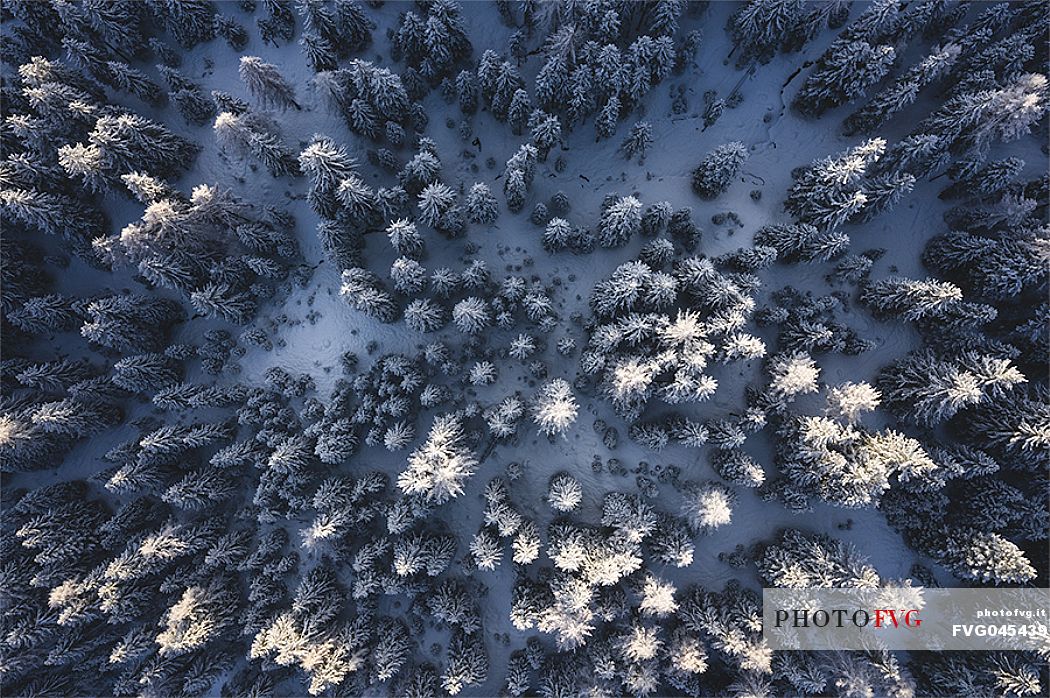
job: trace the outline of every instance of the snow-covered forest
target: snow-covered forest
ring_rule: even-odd
[[[751,696],[1047,696],[1049,652],[774,652],[762,635],[762,587],[1047,587],[1050,472],[1049,6],[1040,0],[748,0],[744,2],[589,0],[0,0],[0,313],[0,692],[5,696]]]

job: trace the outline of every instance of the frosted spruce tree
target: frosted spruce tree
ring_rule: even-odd
[[[443,415],[435,419],[425,442],[409,456],[408,467],[398,478],[398,485],[407,495],[420,494],[433,503],[440,504],[451,498],[459,496],[463,491],[463,482],[473,474],[477,464],[476,458],[464,442],[464,436],[459,416]]]
[[[720,146],[705,156],[696,169],[692,172],[692,188],[697,195],[705,199],[712,199],[726,191],[749,154],[746,147],[741,143],[735,141],[730,143]]]
[[[280,73],[276,66],[266,63],[256,56],[241,56],[238,72],[241,79],[251,94],[264,106],[274,106],[282,108],[293,107],[300,111],[300,105],[296,102],[294,89]]]
[[[531,407],[532,417],[542,432],[550,436],[561,434],[576,421],[578,407],[575,397],[568,383],[561,379],[554,379],[541,387],[533,398]]]

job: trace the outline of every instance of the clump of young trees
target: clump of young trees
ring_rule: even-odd
[[[118,235],[95,239],[96,254],[114,269],[131,266],[152,284],[177,290],[188,296],[196,311],[239,324],[250,320],[259,305],[272,291],[273,283],[287,276],[299,257],[298,245],[293,233],[294,221],[285,212],[269,208],[260,210],[216,186],[202,185],[196,187],[188,198],[146,175],[135,173],[124,177],[124,183],[145,208],[142,218],[124,228]]]
[[[590,303],[596,320],[580,363],[585,372],[598,378],[601,391],[619,413],[632,420],[640,416],[651,399],[657,398],[671,405],[702,401],[713,395],[718,382],[704,371],[710,363],[758,358],[766,352],[763,343],[740,331],[754,307],[747,279],[721,272],[708,260],[692,257],[680,260],[669,273],[652,268],[641,260],[623,264],[595,287]]]
[[[865,222],[896,205],[914,186],[916,177],[905,171],[888,171],[883,174],[875,174],[874,167],[886,153],[886,142],[881,139],[872,139],[841,153],[815,161],[812,165],[796,170],[793,174],[795,181],[785,201],[785,208],[799,223],[811,226],[818,231],[828,233],[849,222]]]
[[[331,110],[341,116],[352,132],[366,138],[377,140],[384,138],[392,147],[397,148],[405,142],[406,128],[414,130],[425,127],[425,112],[420,112],[421,105],[413,105],[400,75],[385,68],[381,68],[368,61],[353,58],[345,66],[319,72],[314,80],[317,91]]]
[[[401,14],[400,24],[393,36],[392,47],[396,58],[404,61],[408,66],[407,76],[412,80],[433,86],[450,74],[460,62],[470,57],[472,46],[465,30],[459,4],[451,0],[440,0],[427,6],[425,17],[411,11]]]
[[[700,39],[696,33],[675,41],[684,4],[677,2],[657,2],[650,7],[578,8],[571,11],[525,8],[517,37],[520,42],[510,47],[515,62],[506,60],[493,50],[484,51],[475,70],[461,72],[455,80],[461,104],[471,107],[476,103],[472,95],[477,91],[497,119],[520,120],[519,114],[528,117],[534,103],[548,114],[559,117],[567,130],[594,114],[597,139],[611,138],[620,122],[657,85],[690,60]],[[541,39],[535,48],[543,57],[531,97],[516,65],[523,61],[529,35],[536,30]]]

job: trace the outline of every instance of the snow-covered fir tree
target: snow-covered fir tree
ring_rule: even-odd
[[[712,199],[725,192],[747,159],[749,154],[747,148],[741,143],[736,141],[718,147],[706,155],[692,173],[692,187],[695,193],[702,198]]]

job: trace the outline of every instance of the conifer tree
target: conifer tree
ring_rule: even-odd
[[[101,191],[116,185],[121,175],[142,170],[161,177],[173,176],[189,166],[198,150],[196,146],[176,135],[163,126],[133,114],[122,114],[117,116],[103,116],[98,119],[89,135],[87,144],[79,143],[58,148],[59,162],[70,176],[82,179],[87,189]]]
[[[1022,74],[1004,87],[968,92],[950,98],[938,109],[918,125],[916,133],[932,134],[943,138],[947,147],[955,154],[972,150],[980,152],[996,141],[1009,142],[1029,133],[1032,126],[1050,107],[1046,76],[1041,74]]]
[[[621,247],[627,243],[640,229],[642,214],[642,206],[640,201],[632,196],[620,198],[603,210],[599,226],[598,243],[603,247],[610,248]]]
[[[482,300],[476,297],[469,297],[454,305],[452,312],[452,319],[455,325],[463,332],[469,334],[477,334],[492,324],[492,318],[488,305]]]
[[[19,308],[9,311],[6,316],[7,320],[23,331],[32,334],[44,334],[50,332],[68,331],[74,329],[79,325],[80,317],[74,308],[74,304],[72,300],[56,294],[51,294],[46,296],[34,296],[24,301]]]
[[[851,114],[844,122],[846,133],[870,133],[878,129],[897,113],[915,101],[923,88],[940,79],[953,68],[962,49],[956,44],[948,44],[937,49],[900,76],[889,86],[876,94],[868,104]]]
[[[1005,158],[1007,159],[992,162],[982,166],[979,170],[961,178],[951,186],[942,191],[939,198],[946,199],[955,198],[960,196],[981,197],[993,196],[1002,192],[1014,178],[1018,176],[1024,167],[1024,161],[1018,158]]]
[[[416,295],[426,288],[426,270],[417,260],[404,257],[398,257],[391,266],[391,280],[394,284],[394,290],[409,295]]]
[[[215,8],[213,4],[204,0],[158,0],[151,4],[154,11],[181,46],[188,49],[213,37]]]
[[[191,302],[196,310],[210,317],[220,317],[234,323],[243,324],[256,312],[256,302],[248,293],[242,292],[225,283],[210,283],[193,291],[190,295]]]
[[[478,569],[485,571],[493,571],[502,562],[502,550],[500,542],[495,533],[488,527],[483,527],[472,539],[470,547],[473,560]]]
[[[435,153],[421,150],[405,165],[399,176],[401,185],[410,195],[418,195],[426,185],[438,182],[441,168],[441,163]]]
[[[561,218],[552,218],[547,224],[544,231],[542,240],[544,249],[551,253],[570,248],[573,244],[576,237],[576,232],[569,222]]]
[[[142,72],[121,61],[108,61],[106,65],[109,81],[116,89],[129,93],[150,104],[155,105],[160,103],[162,93],[160,87]]]
[[[445,227],[450,210],[455,206],[456,200],[455,192],[448,186],[439,182],[434,182],[423,188],[418,197],[419,219],[421,223],[439,229]]]
[[[741,64],[748,58],[753,56],[763,62],[768,61],[781,43],[787,43],[802,19],[805,11],[805,4],[797,0],[751,0],[733,14],[729,22],[729,30],[742,54],[738,60]]]
[[[335,201],[335,192],[340,182],[354,174],[356,163],[353,158],[349,156],[344,147],[337,144],[328,137],[316,135],[308,146],[299,154],[298,161],[300,169],[311,178],[310,200],[315,209],[327,218],[334,218],[339,204]]]
[[[168,96],[186,122],[191,124],[202,125],[208,122],[215,115],[215,105],[203,92],[199,85],[191,81],[175,69],[164,65],[158,65],[157,68],[167,83],[169,88]]]
[[[563,473],[552,478],[549,487],[547,497],[548,502],[555,511],[562,512],[568,512],[577,508],[582,500],[582,489],[578,481],[567,474]]]
[[[473,452],[467,447],[460,419],[454,415],[443,415],[435,418],[425,442],[410,454],[407,467],[398,477],[398,485],[406,495],[420,494],[434,504],[441,504],[462,494],[464,481],[474,473],[478,462]]]
[[[794,98],[792,105],[806,115],[816,117],[830,109],[863,96],[867,89],[881,80],[887,74],[896,58],[896,52],[892,46],[873,44],[860,38],[853,40],[844,38],[836,40],[821,58]]]
[[[406,325],[411,329],[418,332],[433,332],[444,326],[448,320],[448,315],[446,310],[429,298],[412,300],[406,307],[404,313]]]
[[[237,491],[237,480],[224,470],[208,466],[204,468],[192,471],[169,487],[161,496],[162,501],[184,510],[196,510],[219,504],[234,497]]]
[[[928,535],[926,547],[930,554],[948,567],[960,579],[995,585],[1013,585],[1026,583],[1036,576],[1035,569],[1023,551],[1015,544],[998,534],[962,527],[956,527],[934,532]]]
[[[87,319],[81,328],[81,334],[92,342],[121,351],[154,351],[160,348],[162,338],[171,324],[183,317],[182,309],[174,302],[154,297],[130,295],[104,297],[88,304],[85,309]]]
[[[692,563],[694,552],[694,546],[692,542],[692,535],[685,520],[679,517],[664,514],[658,517],[656,526],[648,541],[648,545],[660,562],[678,567],[687,567]]]
[[[906,173],[887,173],[883,177],[871,178],[869,172],[885,153],[886,142],[881,139],[872,139],[842,153],[815,161],[812,165],[793,172],[795,180],[784,207],[801,222],[810,224],[823,231],[831,231],[849,221],[873,216],[892,205],[914,185],[914,178]]]
[[[941,359],[928,351],[910,355],[884,369],[879,375],[878,386],[888,407],[900,414],[923,424],[936,424],[952,417],[964,407],[1002,398],[1010,394],[1015,387],[1026,382],[1025,376],[1008,360],[971,352],[963,352],[952,360]]]
[[[498,217],[499,211],[497,201],[488,186],[482,183],[475,183],[468,191],[464,204],[466,216],[470,222],[480,224],[492,224]]]
[[[881,213],[891,208],[913,189],[916,180],[915,176],[908,173],[895,173],[871,178],[864,187],[865,203],[859,214],[860,222],[866,222],[872,220]]]
[[[938,317],[962,301],[963,295],[962,290],[950,282],[937,281],[932,279],[918,280],[896,277],[891,277],[869,282],[861,293],[861,301],[878,313],[897,316],[903,321],[921,321]]]
[[[79,201],[63,195],[23,189],[4,189],[0,194],[0,204],[5,212],[27,225],[34,227],[46,234],[60,236],[72,244],[73,249],[83,253],[87,251],[89,242],[103,233],[104,219],[100,213],[85,206]]]
[[[577,403],[568,383],[561,379],[555,379],[544,384],[533,398],[531,409],[533,418],[542,432],[548,435],[560,435],[575,421],[577,412]]]
[[[476,72],[471,70],[463,70],[457,76],[455,82],[456,92],[460,109],[466,115],[472,114],[477,111],[479,98],[479,87]]]
[[[241,79],[251,94],[265,106],[276,106],[281,108],[294,107],[301,111],[300,105],[295,101],[295,92],[292,87],[280,73],[276,66],[263,62],[258,56],[241,56],[238,70]]]
[[[305,33],[299,42],[305,55],[312,69],[316,72],[321,72],[335,69],[337,65],[337,56],[334,48],[330,41],[323,36],[316,33]]]
[[[263,163],[272,176],[277,177],[289,174],[298,174],[299,164],[295,154],[280,141],[274,126],[270,121],[253,112],[238,115],[230,112],[221,112],[216,116],[213,129],[220,144],[231,148],[240,155],[248,155]]]
[[[90,377],[93,372],[89,364],[83,361],[71,361],[67,359],[63,359],[27,365],[15,377],[19,384],[26,387],[37,388],[44,391],[60,393],[68,389],[72,384]]]
[[[523,170],[515,168],[507,170],[504,185],[504,195],[506,199],[508,209],[513,213],[520,212],[524,206],[527,189],[525,174]]]
[[[636,156],[643,160],[647,151],[651,146],[653,142],[652,127],[648,121],[639,121],[634,124],[621,145],[621,149],[629,160]]]
[[[714,454],[713,461],[713,467],[720,476],[728,482],[747,487],[760,487],[765,480],[765,473],[759,464],[742,451],[732,449],[730,450],[721,450]]]
[[[777,541],[767,547],[758,563],[758,570],[764,581],[775,587],[790,588],[821,587],[862,588],[874,588],[880,584],[879,573],[852,546],[825,535],[808,535],[798,530],[790,529],[782,532]],[[833,564],[825,564],[826,559]]]
[[[114,373],[112,380],[116,385],[133,392],[147,392],[157,390],[179,381],[181,377],[181,371],[178,362],[163,354],[150,353],[125,357],[114,364]]]
[[[741,143],[735,141],[718,147],[706,156],[692,174],[692,186],[695,193],[702,198],[712,199],[726,191],[742,165],[746,161],[748,154],[746,147]]]
[[[923,253],[923,262],[933,270],[956,279],[979,297],[997,300],[1015,297],[1030,289],[1038,288],[1047,274],[1046,266],[1039,263],[1039,234],[1022,229],[1009,239],[999,236],[990,236],[960,231],[953,231],[933,237],[928,243]]]
[[[971,653],[961,656],[951,653],[930,653],[923,653],[922,661],[912,663],[920,691],[957,695],[982,691],[1008,693],[1016,695],[1038,695],[1043,687],[1037,668],[1026,660],[1013,654],[993,652]]]
[[[375,274],[363,268],[355,267],[343,270],[341,278],[340,294],[356,309],[382,322],[393,322],[397,315],[398,309],[393,297],[384,289],[380,280]]]
[[[878,407],[881,401],[881,393],[867,382],[847,382],[827,389],[827,403],[830,410],[852,423],[858,421],[860,413],[873,411]]]
[[[548,153],[561,140],[561,124],[558,117],[536,110],[529,117],[530,135],[532,143],[536,148],[540,161],[546,161]]]
[[[476,634],[469,634],[457,629],[453,634],[451,642],[449,643],[447,663],[441,677],[442,688],[450,695],[458,695],[464,687],[483,682],[487,676],[488,670],[488,656],[481,638]]]
[[[233,49],[239,52],[243,50],[247,44],[249,39],[248,33],[245,27],[231,18],[221,14],[216,14],[214,18],[213,29],[215,35],[222,38]]]
[[[595,121],[596,141],[611,138],[615,132],[620,118],[621,106],[619,96],[613,95],[607,101],[598,114]]]
[[[343,215],[348,223],[367,229],[373,227],[375,223],[378,204],[377,193],[356,174],[352,173],[340,181],[334,192],[335,197],[341,206]]]
[[[730,523],[732,515],[732,509],[735,499],[732,493],[726,488],[716,483],[690,483],[685,487],[682,511],[694,532],[698,534],[708,532]]]

